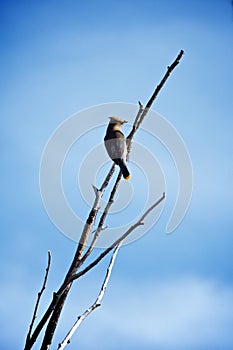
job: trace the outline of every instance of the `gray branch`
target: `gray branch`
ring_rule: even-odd
[[[95,266],[112,250],[119,244],[124,240],[138,227],[144,224],[144,220],[149,213],[163,201],[165,197],[165,193],[163,193],[163,195],[145,212],[137,222],[133,225],[121,236],[115,241],[107,248],[91,263],[85,268],[79,272],[71,276],[71,280],[69,282],[73,281],[79,278],[85,274]]]
[[[64,349],[66,345],[70,343],[70,340],[73,335],[77,330],[86,317],[90,315],[95,309],[99,307],[106,290],[111,274],[114,263],[118,252],[122,243],[122,241],[115,249],[113,253],[108,267],[107,270],[104,281],[102,285],[98,296],[96,300],[82,315],[78,316],[77,320],[67,334],[63,341],[59,344],[57,349],[60,350]]]
[[[31,323],[29,327],[29,331],[27,335],[27,339],[30,339],[32,331],[37,315],[37,313],[39,306],[42,295],[46,287],[46,285],[50,268],[51,262],[51,254],[49,250],[48,253],[48,261],[47,265],[43,282],[41,290],[38,293],[38,294],[34,310]]]
[[[115,165],[113,164],[102,185],[98,191],[95,187],[96,196],[95,201],[84,226],[75,255],[64,281],[56,294],[54,293],[53,298],[48,308],[32,334],[30,331],[26,341],[24,350],[30,350],[37,339],[45,324],[49,320],[42,345],[41,350],[47,350],[49,349],[58,320],[65,301],[73,281],[88,271],[94,266],[107,254],[113,249],[137,227],[143,224],[143,220],[137,223],[133,226],[111,246],[106,250],[92,263],[87,266],[87,268],[78,273],[77,272],[79,268],[90,254],[94,246],[103,227],[104,222],[114,198],[115,192],[113,190],[113,196],[109,200],[100,221],[96,232],[91,244],[91,250],[90,247],[84,255],[84,251],[86,243],[99,210],[100,201],[107,186],[115,170]],[[181,50],[174,62],[167,69],[167,71],[163,78],[144,108],[139,101],[139,110],[130,133],[127,137],[127,142],[128,156],[130,152],[133,138],[135,134],[148,112],[155,99],[171,73],[178,64],[184,52]],[[119,174],[114,186],[118,186],[121,178],[121,174]],[[148,211],[154,210],[149,207]],[[163,196],[160,201],[164,198]]]

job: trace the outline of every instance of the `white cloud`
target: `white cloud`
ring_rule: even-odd
[[[177,349],[214,350],[219,349],[223,350],[232,349],[233,339],[232,329],[233,319],[233,287],[227,286],[216,281],[192,277],[184,277],[179,279],[162,281],[151,283],[138,281],[132,284],[128,282],[123,283],[113,279],[111,280],[102,303],[102,307],[88,318],[76,334],[70,346],[70,350],[75,349],[77,345],[91,350],[94,341],[95,348],[115,350],[117,344],[124,349],[154,349],[172,350]],[[0,306],[2,318],[1,326],[4,331],[2,341],[10,336],[12,319],[18,325],[11,342],[12,344],[23,343],[29,320],[34,302],[35,292],[25,284],[17,287],[9,284],[3,291],[3,300],[12,300],[11,304],[2,302]],[[93,279],[81,285],[77,292],[73,293],[67,304],[55,341],[60,341],[73,323],[81,310],[85,310],[95,298],[99,288],[99,281]],[[42,311],[50,299],[49,291],[42,303]]]
[[[204,348],[213,349],[213,346],[221,346],[221,349],[226,349],[229,343],[233,344],[232,326],[233,322],[233,289],[216,283],[217,282],[194,278],[182,278],[184,279],[144,285],[123,285],[117,292],[118,298],[114,292],[115,301],[112,295],[108,300],[108,308],[109,314],[104,316],[108,327],[114,329],[117,333],[131,338],[140,342],[156,346],[163,349],[197,349]]]

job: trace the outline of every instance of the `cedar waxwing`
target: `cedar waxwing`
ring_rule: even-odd
[[[121,130],[122,125],[127,122],[123,119],[117,117],[111,116],[113,117],[109,117],[110,119],[104,140],[106,149],[109,156],[120,168],[123,176],[126,181],[130,178],[130,174],[127,168],[126,163],[126,159],[127,151],[126,142],[124,136],[124,135]]]

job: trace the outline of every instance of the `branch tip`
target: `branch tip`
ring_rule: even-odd
[[[92,184],[92,187],[94,191],[95,195],[97,195],[99,191],[96,186]]]
[[[29,341],[30,343],[32,331],[35,321],[37,317],[37,314],[41,298],[43,293],[46,288],[46,285],[50,268],[51,262],[51,253],[52,252],[48,251],[48,260],[44,278],[42,286],[40,291],[38,292],[37,297],[36,303],[35,305],[33,314],[31,323],[30,324],[28,333],[26,339],[26,345]]]
[[[142,108],[143,108],[143,104],[139,101],[138,100],[139,107]]]

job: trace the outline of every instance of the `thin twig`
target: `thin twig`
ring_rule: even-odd
[[[132,143],[132,141],[133,137],[139,126],[141,115],[142,114],[144,109],[142,103],[139,101],[138,100],[139,108],[138,112],[137,114],[132,128],[129,134],[126,139],[127,147],[127,160],[129,159],[129,155],[131,151]]]
[[[109,172],[106,177],[100,189],[101,192],[107,187],[112,176],[115,170],[115,163],[113,163],[109,171]]]
[[[27,335],[27,339],[30,339],[33,327],[34,324],[37,316],[37,312],[39,307],[40,300],[44,291],[45,290],[48,277],[49,269],[50,271],[51,259],[51,254],[49,250],[48,253],[48,261],[47,265],[43,282],[41,290],[38,293],[37,300],[35,306],[33,315],[31,323],[29,327],[29,331]]]
[[[78,316],[77,320],[67,334],[63,341],[59,344],[57,349],[60,350],[64,349],[66,345],[70,343],[70,340],[73,335],[77,330],[78,328],[85,319],[88,316],[97,308],[101,305],[101,301],[104,295],[109,281],[116,257],[122,243],[122,242],[118,244],[113,253],[108,267],[107,270],[104,281],[102,285],[98,296],[96,300],[82,315]]]
[[[171,65],[167,67],[167,70],[165,74],[159,84],[158,84],[151,97],[144,108],[142,109],[141,103],[139,111],[141,110],[142,111],[138,115],[137,123],[136,123],[127,137],[127,141],[128,149],[130,149],[130,146],[135,133],[140,126],[148,112],[151,107],[157,96],[169,77],[171,73],[179,63],[185,51],[181,50],[180,51],[176,58]]]

